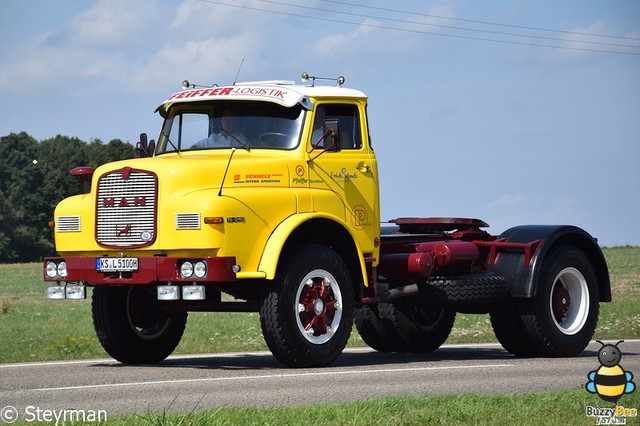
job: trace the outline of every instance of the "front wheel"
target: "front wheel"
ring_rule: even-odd
[[[269,287],[262,299],[260,314],[261,326],[266,343],[273,354],[283,364],[293,367],[316,367],[329,365],[340,355],[346,344],[352,329],[355,305],[353,288],[348,270],[340,257],[332,250],[325,246],[314,244],[300,244],[288,251],[282,259],[276,279]]]
[[[582,251],[570,246],[564,246],[555,250],[545,259],[541,269],[535,298],[522,302],[521,313],[522,323],[527,334],[531,345],[540,356],[562,357],[575,356],[586,347],[594,333],[599,315],[599,300],[596,276],[591,261]]]
[[[163,313],[153,291],[137,286],[121,286],[119,287],[97,287],[93,289],[92,304],[92,313],[95,331],[100,343],[108,354],[115,359],[126,364],[150,364],[160,362],[171,354],[180,341],[186,325],[187,317],[187,312],[168,314]]]

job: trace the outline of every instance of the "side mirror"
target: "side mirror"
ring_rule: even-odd
[[[81,183],[81,194],[86,194],[90,192],[92,178],[94,171],[95,171],[93,167],[85,166],[80,167],[76,167],[71,170],[69,174],[74,177],[78,178]]]
[[[148,144],[147,133],[140,133],[140,139],[136,146],[134,150],[134,157],[138,158],[147,157],[152,155],[155,148],[155,141],[151,140],[151,144]]]
[[[337,119],[326,119],[323,124],[323,131],[324,147],[325,151],[330,151],[335,152],[341,150],[340,135],[340,121]]]

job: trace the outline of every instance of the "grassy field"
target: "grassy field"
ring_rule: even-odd
[[[366,425],[432,424],[545,425],[595,425],[597,419],[585,416],[585,407],[589,405],[599,407],[610,405],[580,389],[561,392],[513,395],[454,395],[414,397],[402,396],[355,403],[263,409],[222,408],[194,413],[172,414],[143,414],[109,419],[109,424],[136,425],[195,425],[222,424],[277,425],[298,424],[303,417],[305,424]],[[14,362],[107,357],[95,338],[90,315],[90,301],[49,301],[45,299],[40,264],[0,265],[0,362]],[[640,247],[604,248],[610,270],[614,302],[601,305],[601,318],[594,338],[604,340],[640,338]],[[253,313],[190,313],[186,332],[176,354],[241,351],[267,350],[261,335],[258,315]],[[495,341],[487,315],[459,315],[448,343],[466,343]],[[640,392],[636,391],[620,402],[628,407],[640,408]],[[365,346],[354,329],[349,346]],[[626,419],[628,424],[640,425],[640,417]]]

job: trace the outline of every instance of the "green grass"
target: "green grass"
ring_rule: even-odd
[[[90,311],[90,299],[79,301],[51,301],[46,299],[40,264],[16,264],[12,265],[0,265],[0,356],[0,362],[15,362],[93,358],[107,356],[95,338]],[[594,337],[602,340],[640,338],[640,247],[604,248],[611,275],[614,302],[601,305],[600,321]],[[254,313],[190,313],[185,335],[174,354],[185,354],[267,350],[261,334],[258,314]],[[456,323],[447,343],[475,343],[496,341],[487,315],[458,314]],[[355,329],[348,346],[366,346]]]
[[[428,396],[415,397],[411,396],[392,397],[370,401],[312,406],[303,408],[283,407],[264,409],[238,409],[224,408],[196,414],[182,414],[165,416],[165,424],[236,424],[259,425],[290,425],[301,424],[299,419],[304,418],[304,424],[359,425],[554,425],[595,425],[595,419],[585,417],[585,406],[590,405],[599,407],[603,406],[597,398],[582,390],[567,391],[543,394],[499,395],[483,395],[471,394]],[[146,418],[137,416],[122,418],[128,424],[151,424],[143,421],[159,421],[163,416],[153,415]],[[624,400],[628,407],[639,407],[640,399],[636,394],[635,401],[631,398]],[[136,423],[140,418],[144,423]]]

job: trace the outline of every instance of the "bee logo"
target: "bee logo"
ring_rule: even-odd
[[[598,359],[601,365],[597,370],[589,372],[587,376],[589,380],[586,385],[586,389],[589,393],[596,394],[603,400],[616,403],[623,395],[632,393],[636,387],[632,380],[634,375],[630,372],[626,371],[619,365],[622,355],[618,345],[625,340],[618,341],[615,345],[609,344],[605,345],[602,341],[596,341],[602,345],[598,354]]]

